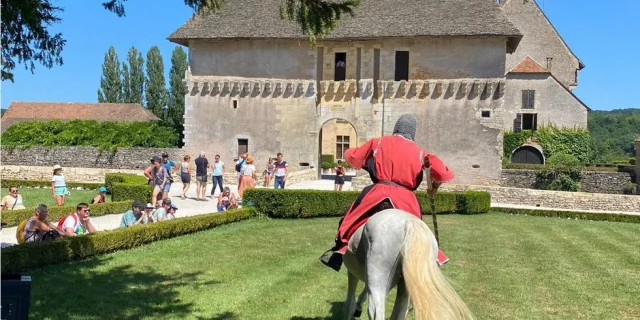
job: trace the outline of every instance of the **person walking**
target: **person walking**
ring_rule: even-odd
[[[65,177],[62,173],[63,170],[61,166],[56,164],[53,168],[53,174],[51,180],[51,186],[52,196],[56,201],[58,207],[63,206],[66,198],[70,193],[67,188],[66,183]]]
[[[277,160],[274,164],[275,168],[275,172],[274,189],[284,189],[285,185],[289,172],[289,170],[287,162],[283,160],[283,154],[278,152],[277,156]]]
[[[180,166],[180,177],[183,184],[183,186],[181,194],[181,199],[186,199],[186,193],[190,187],[191,175],[192,169],[190,161],[190,157],[189,155],[185,155],[183,159],[183,161]]]
[[[196,171],[196,201],[208,201],[206,198],[207,170],[211,165],[208,160],[205,156],[205,152],[201,151],[199,157],[195,159]]]
[[[214,158],[214,163],[212,164],[213,170],[212,175],[213,185],[211,191],[211,197],[213,197],[217,186],[220,188],[220,192],[223,192],[223,175],[225,170],[225,166],[224,162],[220,160],[220,155],[216,154]]]

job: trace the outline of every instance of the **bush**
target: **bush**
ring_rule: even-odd
[[[579,160],[574,156],[569,154],[562,153],[558,153],[548,158],[546,164],[549,166],[560,166],[571,167],[580,166],[581,164]]]
[[[549,210],[526,209],[516,208],[500,208],[494,207],[490,210],[513,214],[520,214],[532,216],[552,217],[599,221],[619,222],[640,223],[640,215],[633,215],[610,213],[581,212],[571,211]]]
[[[256,216],[253,209],[240,209],[225,212],[221,214],[207,214],[171,220],[145,225],[138,225],[123,229],[99,232],[85,236],[63,238],[55,241],[49,241],[41,243],[27,243],[3,249],[1,253],[1,267],[3,273],[17,273],[48,265],[86,258],[119,250],[134,248],[151,242],[214,228],[221,225],[247,219]]]
[[[44,187],[48,188],[51,187],[51,181],[26,180],[12,179],[2,179],[2,183],[3,187],[16,186],[20,188],[27,187]],[[88,183],[68,182],[67,180],[66,185],[69,189],[74,188],[80,187],[87,190],[95,190],[104,185],[100,183]]]
[[[629,182],[627,183],[626,183],[622,190],[622,194],[628,195],[632,195],[636,194],[635,191],[637,187],[639,186],[634,183]]]
[[[278,218],[298,218],[319,217],[342,216],[351,204],[356,200],[360,193],[356,191],[335,192],[331,191],[305,190],[283,190],[261,189],[251,189],[246,191],[243,199],[246,204],[251,203],[259,213]],[[460,193],[448,192],[440,192],[435,196],[436,213],[449,213],[472,214],[489,212],[490,204],[490,194],[485,192],[464,192]],[[431,204],[426,192],[416,192],[423,214],[431,214]]]
[[[130,147],[163,148],[178,146],[179,136],[174,129],[154,123],[142,122],[99,122],[91,120],[74,120],[70,121],[51,120],[47,121],[29,121],[16,123],[7,129],[1,136],[3,146],[13,147],[20,146],[90,146],[114,150],[118,147]]]
[[[580,190],[580,181],[582,177],[581,173],[582,171],[581,165],[577,158],[571,155],[559,153],[549,158],[548,165],[537,173],[537,179],[536,184],[539,189],[561,191],[570,191],[575,192]]]
[[[331,169],[335,167],[336,166],[332,163],[328,162],[322,162],[321,164],[321,168],[324,169]]]
[[[138,175],[133,174],[117,173],[106,173],[105,176],[105,184],[104,184],[107,189],[108,193],[112,193],[112,183],[115,182],[125,183],[132,184],[147,184],[148,180],[146,177]]]
[[[531,164],[511,163],[510,163],[502,165],[503,169],[511,169],[532,170],[540,170],[545,168],[545,165],[535,164]]]
[[[128,183],[112,182],[112,201],[122,201],[132,199],[140,200],[144,202],[150,201],[152,199],[153,191],[153,187],[147,184],[136,184]]]
[[[130,209],[132,204],[131,200],[128,201],[114,202],[95,204],[90,205],[92,217],[113,214],[121,214]],[[29,208],[31,209],[15,210],[6,210],[2,212],[1,219],[2,223],[7,223],[7,227],[17,226],[21,222],[33,216],[35,208]],[[56,207],[49,207],[49,214],[47,220],[55,224],[56,224],[59,219],[67,215],[71,212],[76,212],[76,205],[72,206]]]
[[[322,155],[321,156],[321,163],[327,162],[329,163],[333,163],[335,162],[335,158],[333,154],[324,154]]]

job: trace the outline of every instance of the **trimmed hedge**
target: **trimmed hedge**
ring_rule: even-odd
[[[245,205],[250,205],[256,208],[257,212],[273,217],[282,218],[297,218],[320,217],[342,216],[351,204],[356,200],[361,192],[355,191],[346,191],[342,192],[309,190],[284,190],[262,189],[250,189],[245,192],[243,201]],[[475,214],[488,212],[490,207],[490,194],[485,192],[466,191],[468,192],[440,192],[435,196],[436,213],[448,213]],[[431,204],[426,192],[416,192],[423,214],[431,214]]]
[[[117,173],[107,173],[105,176],[105,185],[109,193],[112,193],[112,201],[120,201],[132,199],[137,199],[139,200],[148,201],[152,198],[153,188],[149,185],[146,177],[133,174]]]
[[[39,243],[27,243],[2,249],[1,256],[1,267],[3,273],[17,273],[36,268],[69,261],[82,259],[119,250],[134,248],[151,242],[214,228],[217,226],[247,219],[255,216],[255,211],[250,208],[227,211],[221,214],[210,214],[188,217],[144,225],[138,225],[123,229],[100,232],[86,236],[70,237]]]
[[[2,179],[2,183],[3,187],[16,186],[20,188],[27,187],[42,187],[51,188],[51,181],[30,180],[8,179]],[[88,183],[70,182],[66,182],[66,186],[70,189],[80,187],[84,189],[91,190],[95,190],[102,186],[102,183]]]
[[[115,202],[110,202],[90,205],[91,211],[91,216],[101,216],[111,214],[121,214],[130,209],[133,201],[128,199],[127,201]],[[27,208],[29,209],[15,210],[3,210],[0,220],[4,223],[7,223],[7,227],[17,226],[21,222],[33,216],[35,208]],[[49,207],[49,214],[47,220],[57,225],[57,221],[64,216],[76,211],[76,205],[60,207]]]
[[[112,193],[112,185],[114,182],[134,184],[147,184],[148,182],[146,177],[133,174],[119,173],[105,173],[105,182],[104,184],[107,189],[108,193]]]
[[[532,216],[550,217],[576,219],[598,221],[620,222],[635,223],[640,223],[640,215],[632,215],[609,213],[583,212],[571,211],[546,210],[515,208],[502,208],[494,207],[490,210],[506,213],[515,214],[522,214]]]

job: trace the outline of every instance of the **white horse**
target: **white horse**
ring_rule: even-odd
[[[349,242],[347,251],[343,259],[348,271],[348,290],[345,308],[345,318],[359,317],[364,300],[369,296],[368,315],[370,320],[385,320],[385,302],[387,294],[393,287],[397,286],[397,294],[391,319],[406,319],[410,298],[417,320],[473,319],[470,311],[441,272],[436,261],[438,246],[434,235],[423,221],[408,213],[395,209],[388,209],[375,214],[353,235]],[[356,304],[354,300],[358,281],[365,281],[365,287],[360,295]]]

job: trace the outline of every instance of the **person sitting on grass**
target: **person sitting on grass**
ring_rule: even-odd
[[[40,242],[48,239],[49,238],[54,239],[60,236],[66,236],[67,234],[52,223],[47,221],[48,212],[48,208],[45,204],[41,204],[35,209],[33,217],[22,223],[17,227],[17,232],[22,234],[17,234],[18,243],[31,242]]]
[[[234,209],[238,207],[237,202],[234,195],[230,192],[230,188],[225,186],[223,192],[219,195],[218,200],[217,209],[218,207],[218,212],[226,211],[232,209]]]
[[[0,210],[20,210],[25,208],[22,196],[18,193],[18,189],[15,185],[9,188],[9,195],[3,197],[0,206]]]
[[[151,210],[146,210],[142,202],[137,200],[132,203],[132,208],[124,213],[121,221],[120,228],[126,228],[135,225],[140,224],[144,224],[148,223],[151,216]],[[152,209],[154,207],[150,204],[148,204],[147,207],[151,206]]]
[[[106,202],[106,194],[107,190],[106,187],[103,186],[98,189],[98,193],[92,200],[91,204],[104,203]]]
[[[62,230],[69,236],[84,235],[97,232],[92,223],[90,219],[89,220],[90,210],[89,205],[85,203],[79,203],[77,206],[77,211],[71,214],[65,218],[62,226]]]
[[[166,220],[171,220],[175,218],[175,214],[178,208],[175,204],[171,204],[168,211],[167,218]]]
[[[154,222],[160,222],[166,220],[168,220],[168,213],[172,203],[170,198],[169,198],[162,200],[162,206],[154,211],[152,218]]]

